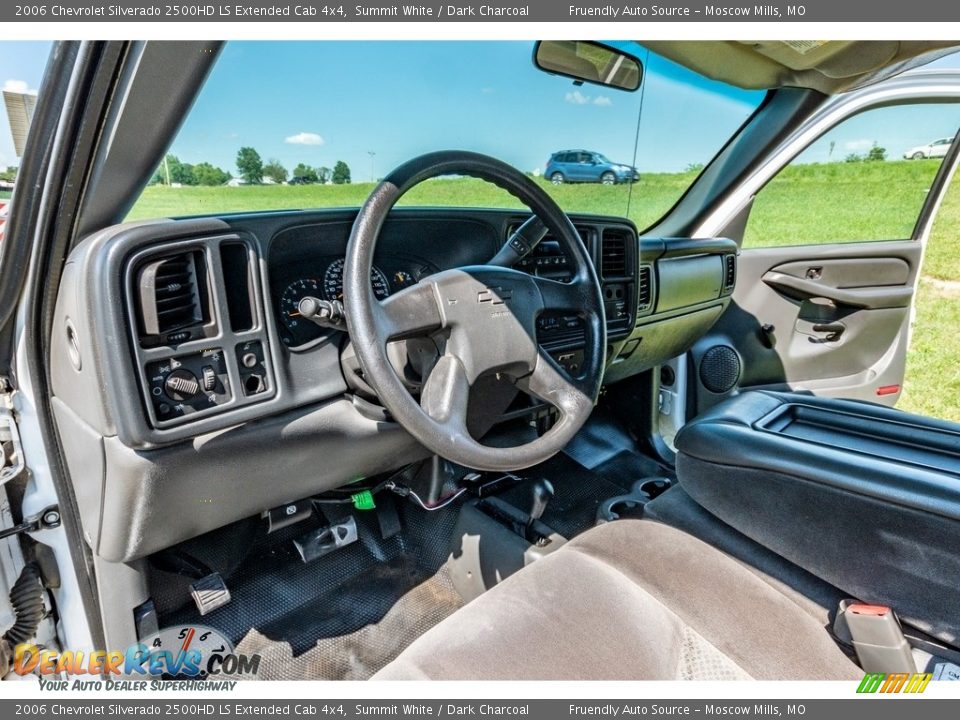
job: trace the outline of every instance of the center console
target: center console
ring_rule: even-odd
[[[960,504],[960,426],[867,403],[795,394],[754,391],[742,394],[719,405],[687,424],[676,437],[678,478],[689,495],[712,514],[750,538],[861,601],[891,606],[904,621],[954,646],[960,636]]]

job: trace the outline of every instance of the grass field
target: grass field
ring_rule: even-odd
[[[128,216],[132,219],[260,210],[344,207],[360,206],[374,187],[374,183],[355,183],[347,185],[309,185],[289,186],[271,185],[230,187],[180,187],[153,186],[147,188]],[[522,204],[505,191],[481,180],[461,178],[429,181],[415,188],[402,199],[401,205],[420,205],[470,207],[496,207],[523,208]],[[669,209],[694,179],[694,173],[647,175],[632,188],[633,198],[629,215],[640,228],[649,226]],[[540,179],[541,185],[558,201],[565,210],[622,216],[627,213],[628,198],[631,188],[625,185],[609,186],[586,184],[555,186]]]
[[[909,236],[926,193],[937,170],[937,161],[893,161],[881,163],[836,164],[789,167],[757,197],[745,240],[745,247],[810,244],[869,238],[879,240]],[[916,315],[903,395],[897,407],[919,413],[960,421],[960,195],[960,184],[953,184],[940,211],[927,250],[918,293]],[[359,206],[373,187],[369,182],[341,186],[256,186],[232,188],[147,188],[128,218],[133,219],[253,210]],[[566,210],[628,216],[641,228],[646,228],[670,208],[694,178],[690,173],[646,175],[633,188],[628,212],[627,208],[628,186],[575,185],[542,185]],[[434,180],[415,189],[405,199],[405,204],[490,207],[521,207],[519,202],[502,190],[476,179]]]

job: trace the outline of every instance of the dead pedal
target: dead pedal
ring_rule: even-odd
[[[219,573],[214,572],[191,583],[190,588],[190,593],[201,616],[205,615],[229,603],[231,599],[231,594],[223,579]]]

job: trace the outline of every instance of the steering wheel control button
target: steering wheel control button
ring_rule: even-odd
[[[200,390],[200,385],[195,375],[191,371],[180,369],[174,371],[168,375],[165,381],[166,394],[174,401],[181,401],[192,397],[198,394]]]
[[[199,413],[211,412],[232,401],[226,359],[221,348],[212,348],[195,353],[147,363],[146,374],[148,385],[147,392],[153,408],[156,423],[164,424]]]

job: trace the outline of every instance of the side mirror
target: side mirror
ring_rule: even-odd
[[[617,49],[591,41],[537,41],[534,52],[534,63],[540,69],[552,74],[556,74],[571,78],[578,82],[588,82],[627,91],[635,91],[640,87],[643,73],[642,63],[635,57]]]

